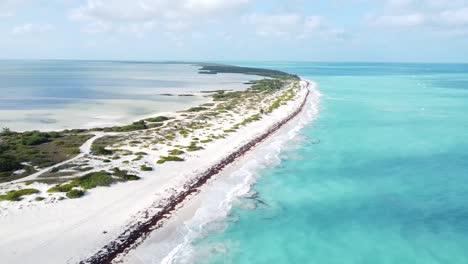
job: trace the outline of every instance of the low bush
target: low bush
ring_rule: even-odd
[[[73,188],[78,186],[78,182],[73,181],[72,183],[65,184],[61,185],[57,185],[47,190],[49,191],[46,192],[51,193],[64,192],[68,192],[73,189]]]
[[[144,165],[143,165],[139,168],[143,171],[152,171],[153,169],[154,168]]]
[[[79,198],[83,196],[84,196],[85,192],[81,190],[75,189],[71,189],[73,190],[68,191],[66,194],[67,197],[71,199],[74,199]]]
[[[184,159],[177,156],[169,155],[171,156],[162,156],[160,160],[157,161],[157,164],[162,164],[166,162],[171,161],[179,162],[184,161]]]
[[[202,147],[197,145],[197,142],[191,142],[191,143],[187,148],[186,146],[187,151],[192,152],[196,151],[201,150],[204,148]]]
[[[111,174],[105,171],[101,171],[97,172],[93,172],[85,175],[72,182],[72,184],[76,184],[83,188],[84,189],[90,189],[94,188],[98,186],[110,186],[113,182],[113,180]]]
[[[129,174],[127,170],[120,170],[119,168],[115,168],[113,169],[114,173],[114,177],[115,176],[125,181],[131,181],[138,180],[141,178],[135,175]]]
[[[178,149],[174,149],[172,150],[168,153],[172,156],[176,156],[186,153],[183,151]]]
[[[169,120],[170,118],[163,116],[158,116],[156,117],[145,119],[145,121],[152,122],[163,122]]]
[[[109,150],[102,146],[98,145],[93,145],[91,148],[91,152],[96,155],[111,155],[114,153],[110,150]]]
[[[11,191],[3,195],[0,195],[0,201],[20,201],[22,198],[22,196],[35,194],[40,192],[36,189],[22,189],[20,190]]]
[[[189,108],[188,110],[185,111],[190,112],[199,112],[209,110],[209,108],[200,106],[196,107]]]

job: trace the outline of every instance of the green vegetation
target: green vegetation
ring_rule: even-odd
[[[40,192],[39,191],[39,190],[29,188],[31,189],[24,189],[12,191],[10,191],[7,193],[3,195],[0,195],[0,201],[20,201],[22,198],[22,196],[35,194]]]
[[[113,171],[114,172],[113,175],[121,180],[126,181],[133,181],[138,180],[141,178],[135,175],[129,174],[127,170],[121,170],[118,168],[114,168]]]
[[[49,191],[46,192],[51,193],[64,192],[68,192],[73,189],[73,188],[78,186],[78,182],[72,182],[70,183],[61,185],[57,185],[47,190]]]
[[[30,134],[28,134],[22,137],[21,141],[23,145],[38,145],[49,141],[49,134],[45,133],[37,132],[39,131],[35,131]]]
[[[109,186],[114,182],[110,173],[105,171],[100,171],[98,172],[93,172],[85,175],[71,182],[70,184],[81,187],[84,189],[91,189],[100,186]]]
[[[172,161],[179,162],[184,161],[184,159],[177,156],[169,155],[171,156],[162,156],[157,162],[157,164],[162,164],[166,162]]]
[[[73,199],[79,198],[83,196],[84,196],[85,192],[81,190],[75,189],[71,190],[66,193],[66,195],[68,198]]]
[[[267,77],[279,78],[282,77],[294,78],[298,78],[298,77],[281,71],[275,70],[256,68],[244,67],[228,65],[216,64],[201,64],[202,68],[199,69],[199,73],[204,74],[232,73],[238,73],[250,75],[257,75]]]
[[[169,120],[170,118],[163,116],[156,116],[158,117],[148,118],[143,121],[152,122],[163,122]]]
[[[118,126],[101,128],[96,128],[92,129],[92,131],[96,131],[113,132],[128,132],[142,130],[148,129],[148,128],[144,120],[140,120],[129,125],[122,126]]]
[[[220,91],[212,95],[215,102],[216,101],[225,101],[235,99],[240,97],[245,93],[241,91],[227,92],[227,93],[224,91]]]
[[[183,151],[178,149],[174,149],[172,150],[168,153],[172,156],[176,156],[186,153]]]
[[[87,140],[93,136],[86,134],[81,135],[75,134],[70,134],[63,132],[52,132],[46,133],[37,131],[33,131],[21,133],[13,132],[8,129],[3,129],[0,135],[0,181],[8,181],[29,175],[35,171],[33,165],[42,168],[47,167],[59,163],[72,157],[79,153],[79,147]],[[13,172],[24,168],[25,172],[19,175],[12,175]]]
[[[192,141],[190,145],[187,147],[185,148],[189,151],[192,152],[197,151],[203,149],[203,147],[197,145],[197,142]]]
[[[109,150],[102,146],[93,144],[91,148],[91,152],[95,155],[111,155],[113,154],[112,150]]]
[[[139,168],[143,171],[153,171],[153,168],[145,165],[143,165]]]
[[[209,108],[200,106],[196,106],[198,107],[193,107],[188,109],[188,110],[185,111],[189,112],[199,112],[209,110]]]
[[[37,201],[41,201],[45,199],[44,197],[39,197],[41,196],[37,197],[33,200]]]
[[[278,108],[283,104],[293,99],[295,94],[293,90],[294,89],[288,89],[287,91],[282,94],[284,95],[282,95],[275,100],[272,105],[270,105],[266,111],[266,113],[270,113],[274,111],[274,110]]]
[[[131,161],[138,161],[143,159],[143,156],[140,155],[138,156]]]

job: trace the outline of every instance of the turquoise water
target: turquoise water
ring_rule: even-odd
[[[220,231],[212,226],[220,226],[219,222],[212,224],[209,235],[192,243],[196,263],[312,263],[324,264],[363,263],[375,264],[380,263],[421,263],[426,264],[439,263],[462,264],[468,261],[468,65],[314,63],[242,63],[251,66],[259,66],[285,70],[318,81],[322,95],[319,118],[301,131],[300,140],[294,140],[295,147],[282,153],[279,165],[261,171],[261,176],[251,190],[258,194],[255,207],[246,206],[254,200],[245,197],[235,204],[225,222],[227,226]]]

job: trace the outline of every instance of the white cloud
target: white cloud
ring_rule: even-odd
[[[27,3],[31,1],[32,0],[0,0],[0,19],[2,18],[6,18],[15,16],[17,10],[24,6]]]
[[[320,16],[306,16],[295,13],[282,13],[280,14],[251,14],[243,17],[242,21],[246,24],[253,26],[255,29],[258,36],[265,37],[277,37],[281,38],[288,37],[293,37],[302,39],[313,35],[331,38],[337,38],[343,35],[336,32],[345,32],[342,30],[334,29],[329,26],[324,18]]]
[[[21,25],[17,26],[12,29],[12,33],[18,35],[28,34],[37,33],[44,33],[53,30],[53,26],[49,24],[37,24],[28,23]]]
[[[440,22],[446,23],[452,25],[468,25],[468,7],[458,9],[442,11],[438,17],[440,20]]]
[[[384,15],[370,18],[369,21],[372,25],[377,26],[386,26],[407,27],[412,27],[419,26],[424,24],[426,20],[423,14],[406,14],[404,15]]]
[[[458,32],[457,34],[450,34],[462,36],[459,32],[465,32],[468,30],[468,0],[385,0],[379,13],[366,17],[366,24],[376,27],[391,27],[400,29],[409,28],[416,28],[423,27],[438,35],[446,35],[442,32]]]
[[[106,25],[106,27],[101,27],[103,32],[113,29],[120,31],[136,32],[140,34],[153,29],[155,24],[160,24],[162,28],[179,31],[189,29],[192,23],[202,21],[207,21],[212,18],[235,10],[248,4],[251,0],[231,0],[227,1],[221,0],[143,0],[136,1],[120,0],[88,0],[85,4],[71,11],[70,15],[70,19],[85,23],[85,31],[90,32],[86,28],[93,28],[94,33],[98,32],[98,28],[92,25]]]

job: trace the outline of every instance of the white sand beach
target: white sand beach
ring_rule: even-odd
[[[37,195],[31,195],[18,202],[0,202],[0,254],[3,263],[76,263],[90,256],[121,234],[131,224],[145,219],[158,210],[154,205],[166,199],[183,188],[186,183],[221,160],[239,147],[260,135],[270,127],[284,119],[299,108],[306,98],[307,89],[313,91],[310,96],[314,102],[319,95],[313,82],[301,81],[294,99],[267,114],[259,121],[250,123],[237,129],[226,137],[204,144],[201,150],[186,154],[184,162],[169,162],[156,166],[152,165],[164,149],[155,150],[141,147],[123,146],[127,150],[135,152],[144,151],[148,153],[138,164],[147,164],[153,167],[153,171],[138,171],[141,180],[116,184],[111,187],[98,187],[88,191],[86,195],[79,199],[60,200],[58,196],[51,195],[41,202],[32,202]],[[124,166],[121,161],[113,161],[104,165],[98,161],[90,159],[86,161],[97,170],[120,166]],[[240,123],[246,116],[241,114],[233,117],[232,123],[226,122],[210,129],[225,130],[231,129],[233,123]],[[27,187],[34,188],[45,194],[50,186],[49,184],[34,182]],[[0,191],[23,187],[24,183],[0,184]],[[171,145],[186,145],[190,140],[178,136]],[[242,159],[229,166],[230,171],[243,162]],[[90,143],[82,149],[84,154],[88,153]],[[129,159],[134,159],[136,155],[130,155]],[[83,155],[75,159],[83,158]],[[33,175],[30,179],[38,175]]]

